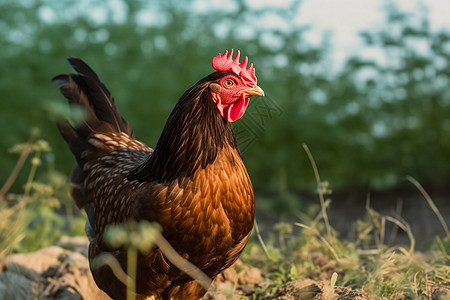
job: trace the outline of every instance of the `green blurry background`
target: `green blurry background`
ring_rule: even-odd
[[[120,0],[99,1],[1,0],[0,5],[0,170],[0,182],[4,182],[18,157],[8,151],[13,145],[27,140],[32,128],[39,128],[43,139],[49,142],[54,154],[45,159],[59,171],[68,174],[74,161],[53,123],[66,106],[56,87],[50,84],[50,79],[57,74],[71,71],[64,58],[70,55],[80,56],[95,69],[113,94],[124,117],[131,123],[137,137],[151,146],[155,145],[167,118],[179,96],[198,80],[213,71],[210,63],[213,56],[227,49],[240,49],[255,64],[259,85],[266,91],[266,97],[252,100],[245,116],[234,124],[245,161],[256,190],[260,193],[295,192],[314,191],[315,181],[309,161],[301,145],[306,142],[316,159],[322,178],[331,182],[334,190],[365,189],[390,189],[404,181],[404,175],[413,176],[428,188],[444,188],[449,182],[450,138],[450,31],[431,31],[431,21],[419,12],[402,12],[392,3],[385,6],[385,23],[377,28],[369,28],[358,35],[367,47],[380,54],[381,61],[353,54],[337,68],[330,55],[333,46],[329,35],[323,35],[320,43],[312,44],[304,37],[315,26],[299,26],[294,20],[302,6],[301,1],[293,1],[290,6],[252,8],[243,0],[226,1],[226,5],[198,5],[198,1],[142,1]],[[277,17],[286,21],[290,27],[283,29],[261,25],[266,17]]]

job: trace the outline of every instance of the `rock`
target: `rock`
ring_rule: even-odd
[[[0,273],[0,300],[31,300],[36,299],[36,295],[38,294],[38,284],[29,279],[25,276],[16,273],[12,271],[8,271]]]
[[[212,287],[209,289],[207,293],[202,299],[207,300],[205,299],[212,300],[220,300],[233,299],[233,295],[235,294],[235,284],[232,282],[226,281],[224,282],[214,282]]]
[[[212,285],[206,294],[201,298],[204,300],[221,300],[232,299],[233,295],[235,291],[235,284],[237,280],[237,273],[235,269],[235,264],[217,276],[214,281]]]
[[[232,266],[224,271],[216,277],[215,282],[227,282],[225,281],[232,282],[236,282],[238,276],[235,267],[235,265]]]
[[[58,257],[65,252],[61,247],[55,246],[50,246],[52,247],[45,248],[33,253],[27,253],[15,254],[10,256],[6,258],[6,269],[11,270],[17,269],[18,272],[25,272],[28,274],[34,274],[38,276],[50,267],[59,264]],[[24,268],[29,269],[20,271],[19,269],[23,269]]]
[[[449,289],[445,289],[439,288],[432,292],[431,299],[434,300],[439,300],[450,299],[450,291]]]
[[[262,274],[260,269],[253,267],[248,267],[239,273],[239,278],[238,283],[241,285],[250,286],[254,286],[262,282],[263,279]]]
[[[42,300],[51,299],[67,300],[84,299],[111,299],[96,286],[89,268],[89,263],[87,257],[81,253],[87,253],[87,238],[79,239],[65,239],[62,244],[74,243],[79,253],[66,250],[58,246],[52,246],[32,253],[18,254],[12,255],[6,258],[3,271],[0,275],[0,300],[29,299],[38,299]]]
[[[251,295],[255,290],[255,286],[263,280],[260,269],[246,266],[239,262],[217,276],[212,286],[207,293],[202,299],[206,300],[207,299],[216,300],[235,299],[237,295]],[[237,264],[243,270],[238,273],[236,271]]]

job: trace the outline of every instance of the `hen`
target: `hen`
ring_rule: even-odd
[[[253,189],[234,136],[231,123],[243,116],[251,96],[262,96],[265,92],[258,86],[253,65],[247,66],[247,57],[239,63],[239,50],[233,59],[233,50],[213,57],[212,66],[217,71],[200,80],[181,96],[170,115],[154,150],[135,139],[127,122],[122,118],[110,93],[92,69],[79,58],[69,56],[68,61],[78,74],[57,75],[52,82],[58,85],[71,106],[81,106],[86,112],[86,119],[80,124],[73,126],[66,122],[59,123],[58,127],[62,136],[68,144],[77,162],[72,172],[71,179],[73,186],[72,195],[77,205],[87,211],[88,217],[86,231],[90,239],[89,254],[93,276],[98,286],[114,299],[125,299],[126,286],[114,276],[109,266],[93,267],[92,260],[104,251],[112,254],[126,271],[126,248],[113,248],[104,241],[105,228],[109,225],[142,220],[160,223],[164,237],[180,255],[196,266],[212,279],[229,267],[236,261],[246,244],[253,226],[254,214],[254,196]],[[136,295],[139,300],[151,296],[157,299],[198,299],[207,292],[201,285],[175,266],[158,247],[148,253],[139,255],[137,268]]]

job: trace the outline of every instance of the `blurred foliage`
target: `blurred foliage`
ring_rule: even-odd
[[[64,101],[50,81],[54,75],[71,71],[63,57],[74,55],[81,57],[95,69],[114,95],[122,114],[130,121],[138,138],[151,146],[155,145],[166,119],[179,96],[199,79],[213,71],[210,65],[211,57],[229,48],[240,49],[256,66],[259,84],[266,92],[267,97],[254,100],[247,113],[235,126],[239,130],[239,144],[247,143],[243,155],[256,189],[261,192],[311,190],[315,183],[308,160],[301,148],[301,143],[306,143],[314,155],[325,179],[332,182],[336,189],[365,187],[386,188],[394,186],[407,174],[426,184],[444,186],[450,177],[447,159],[450,155],[450,140],[443,137],[450,135],[449,105],[450,93],[450,33],[446,31],[435,32],[431,30],[430,21],[418,12],[405,14],[392,5],[386,9],[386,22],[378,28],[372,28],[360,33],[365,44],[382,58],[377,60],[363,55],[351,56],[337,72],[330,72],[334,65],[329,58],[330,43],[326,35],[320,45],[311,45],[304,37],[310,27],[296,25],[294,19],[301,7],[301,1],[293,1],[289,7],[252,7],[244,0],[227,1],[226,5],[203,1],[163,1],[101,0],[81,1],[19,0],[0,2],[1,17],[0,22],[1,63],[0,100],[0,169],[11,171],[15,158],[4,150],[25,139],[31,126],[42,128],[44,136],[55,150],[55,161],[60,171],[68,173],[74,160],[59,135],[54,124],[54,111],[62,110],[58,103]],[[269,25],[266,19],[279,20],[280,26]],[[0,182],[5,181],[8,171],[0,174]]]
[[[69,195],[69,187],[66,177],[55,171],[53,166],[47,158],[47,164],[43,164],[42,157],[51,156],[51,149],[46,141],[37,138],[39,133],[35,129],[26,143],[16,144],[10,151],[20,155],[12,172],[0,189],[0,261],[11,252],[23,252],[34,251],[53,244],[64,235],[81,235],[84,231],[84,218],[73,215],[73,204]],[[9,190],[18,175],[26,164],[30,166],[26,182],[22,188],[21,193],[10,193]],[[39,180],[35,178],[37,171],[40,167],[47,175]]]

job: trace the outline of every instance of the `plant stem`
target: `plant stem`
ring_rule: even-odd
[[[322,186],[321,188],[322,183],[320,177],[317,166],[313,157],[307,145],[303,143],[302,145],[309,159],[313,169],[318,189],[318,193],[322,212],[322,216],[324,220],[327,233],[327,239],[329,243],[332,243],[331,236],[331,230],[327,214],[324,197],[324,192]]]
[[[425,199],[430,207],[433,211],[437,217],[443,228],[445,232],[448,239],[450,240],[450,231],[447,225],[445,220],[440,212],[434,203],[432,199],[426,191],[422,186],[417,180],[410,176],[406,176],[406,179],[409,181],[418,189]]]
[[[265,244],[260,233],[258,225],[255,218],[254,224],[255,232],[257,236],[258,240],[260,243],[262,247],[264,252],[268,259],[271,259],[271,257]]]
[[[127,275],[128,273],[127,280],[127,295],[126,299],[129,300],[135,300],[136,298],[136,283],[137,261],[137,255],[138,255],[137,251],[134,247],[130,247],[127,252]]]
[[[33,159],[32,161],[31,168],[29,173],[25,187],[25,189],[24,193],[25,199],[27,199],[30,193],[31,185],[35,176],[38,165],[37,163],[34,163]],[[40,151],[36,151],[36,152],[33,158],[34,159],[38,160],[41,153]]]
[[[26,160],[32,149],[33,141],[34,143],[35,138],[36,137],[32,136],[22,151],[19,158],[16,163],[13,170],[7,180],[4,184],[0,190],[0,198],[1,200],[13,184],[24,164]]]

